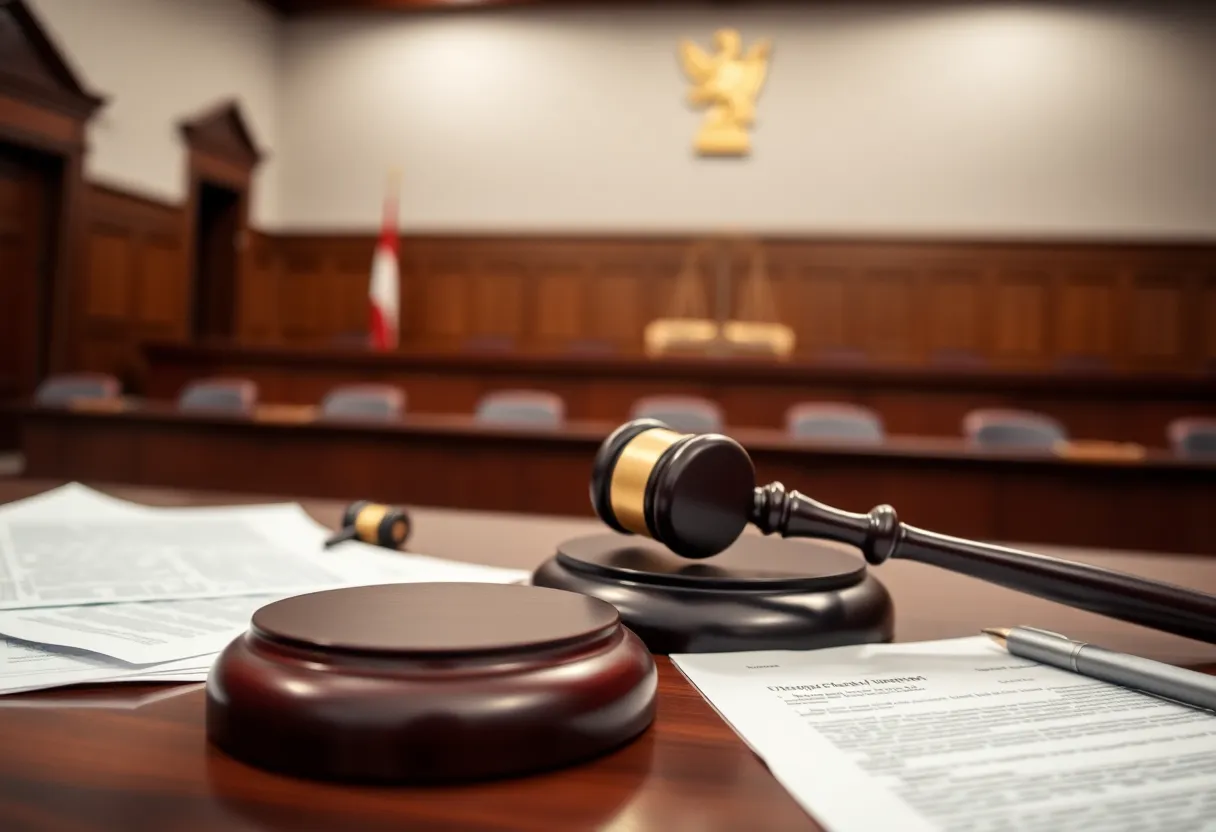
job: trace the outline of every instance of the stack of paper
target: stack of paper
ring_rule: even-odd
[[[253,612],[269,602],[302,593],[345,586],[423,581],[512,582],[526,578],[527,573],[386,550],[351,540],[327,550],[321,545],[330,532],[295,504],[225,507],[153,508],[119,500],[76,483],[0,507],[0,694],[85,683],[203,681],[219,651],[247,628]]]
[[[867,832],[894,829],[904,832],[1055,832],[1059,830],[1216,830],[1216,717],[1212,713],[1010,655],[983,636],[920,643],[860,645],[814,650],[671,655],[670,659],[755,752],[800,805],[830,832]]]

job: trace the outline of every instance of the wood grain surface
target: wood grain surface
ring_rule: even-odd
[[[574,421],[558,431],[481,426],[466,416],[411,415],[404,423],[388,425],[313,423],[308,420],[180,414],[170,406],[147,403],[128,412],[29,410],[22,421],[22,446],[28,476],[86,479],[182,488],[231,489],[348,500],[361,499],[432,506],[592,517],[588,490],[595,451],[616,424]],[[891,504],[908,524],[947,534],[980,539],[1216,554],[1216,528],[1210,520],[1210,507],[1216,503],[1216,464],[1191,462],[1158,450],[1138,459],[1095,461],[1041,453],[979,451],[955,439],[893,437],[879,448],[796,441],[774,430],[728,429],[754,459],[759,483],[777,480],[816,499],[850,511],[866,511],[881,503]]]
[[[651,357],[555,351],[532,353],[511,350],[408,348],[386,354],[351,347],[247,346],[224,341],[194,344],[159,341],[143,344],[144,384],[139,392],[151,398],[172,399],[189,380],[212,375],[247,377],[259,385],[262,402],[315,406],[332,386],[356,382],[397,384],[407,396],[409,412],[421,414],[470,414],[481,396],[497,389],[522,387],[550,391],[562,397],[569,420],[626,421],[636,400],[646,395],[693,394],[716,402],[728,427],[783,429],[786,409],[807,400],[847,402],[870,408],[882,418],[887,434],[960,437],[964,415],[975,407],[1027,408],[1057,418],[1073,438],[1142,443],[1150,448],[1165,445],[1168,421],[1184,415],[1216,415],[1216,390],[1211,374],[1174,368],[1072,369],[986,365],[907,365],[873,361],[835,362],[803,356],[787,362],[764,358]]]
[[[656,724],[636,742],[590,764],[523,779],[452,788],[365,788],[314,784],[270,774],[234,762],[205,744],[202,690],[187,684],[177,696],[130,710],[85,707],[90,699],[134,698],[148,687],[84,689],[0,697],[0,827],[6,830],[183,830],[470,830],[813,830],[818,828],[666,658],[660,657]],[[1024,596],[968,578],[909,563],[889,563],[876,572],[896,600],[898,641],[973,635],[982,626],[1032,624],[1167,661],[1216,670],[1216,647],[1157,633]],[[410,549],[461,560],[528,568],[536,566],[564,539],[602,529],[596,521],[410,507],[417,524]],[[1052,553],[1216,591],[1216,561],[1163,553],[1111,553],[1093,550],[1053,549]],[[193,505],[259,502],[263,496],[107,486],[94,484],[110,494],[154,505]],[[0,502],[44,491],[58,481],[0,480]],[[343,503],[304,501],[304,508],[321,522],[336,526]]]

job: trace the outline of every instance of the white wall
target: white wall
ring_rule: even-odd
[[[1216,237],[1216,17],[1210,4],[1139,3],[1135,14],[1113,4],[959,4],[958,8],[846,3],[835,5],[595,12],[528,8],[411,15],[344,14],[288,23],[284,31],[278,156],[283,166],[278,218],[283,226],[324,229],[375,227],[386,167],[404,167],[402,227],[412,230],[525,230],[662,231],[730,226],[785,233]],[[689,35],[704,44],[717,26],[736,26],[746,39],[773,36],[776,50],[749,160],[699,160],[689,150],[700,116],[683,104],[686,87],[674,55],[677,38]]]
[[[236,97],[260,147],[269,151],[269,159],[259,168],[250,218],[257,225],[273,224],[278,220],[279,172],[277,117],[280,22],[254,0],[30,0],[31,8],[67,56],[86,85],[110,100],[96,117],[89,138],[86,175],[89,179],[177,204],[185,199],[185,148],[176,125],[225,99]]]

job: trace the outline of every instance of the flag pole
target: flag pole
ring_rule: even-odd
[[[392,212],[391,225],[394,231],[398,231],[400,185],[402,177],[402,170],[400,165],[391,165],[388,170],[386,180],[386,195],[385,203],[386,213],[391,208]],[[390,222],[390,218],[386,215],[385,220],[387,226]]]

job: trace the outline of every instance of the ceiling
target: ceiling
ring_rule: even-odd
[[[385,10],[418,11],[479,7],[540,5],[553,6],[618,6],[637,5],[646,6],[679,5],[673,2],[665,3],[647,2],[643,0],[258,0],[262,3],[285,15],[292,16],[316,13],[349,10]],[[723,5],[745,5],[749,0],[717,0]]]
[[[259,0],[264,4],[286,15],[297,15],[320,12],[347,10],[392,10],[414,11],[481,6],[534,5],[547,0]]]

